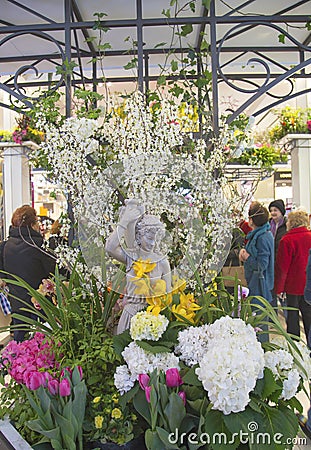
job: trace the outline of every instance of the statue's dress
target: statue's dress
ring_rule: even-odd
[[[124,252],[126,261],[126,290],[125,295],[123,301],[123,305],[124,305],[117,329],[117,334],[119,334],[130,327],[130,321],[133,316],[138,312],[146,308],[147,304],[144,296],[136,294],[135,291],[137,289],[137,285],[134,283],[135,273],[132,267],[133,263],[137,259],[130,256],[130,251]],[[160,262],[162,258],[160,255],[158,255],[159,259],[157,263],[155,268],[147,275],[151,278],[151,282],[162,278],[162,274],[160,268]]]

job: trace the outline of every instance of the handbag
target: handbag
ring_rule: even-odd
[[[235,285],[235,281],[237,275],[238,280],[238,284],[246,287],[248,285],[247,284],[244,273],[244,266],[240,265],[238,266],[234,266],[230,265],[228,266],[224,266],[222,269],[222,275],[225,288],[226,287],[234,287]],[[230,277],[231,279],[228,278]]]

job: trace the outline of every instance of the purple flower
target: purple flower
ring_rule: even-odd
[[[81,366],[77,366],[80,376],[81,381],[83,378],[83,370]]]
[[[146,386],[145,389],[145,393],[147,402],[150,403],[150,395],[152,387],[153,386]]]
[[[177,368],[171,368],[166,371],[166,385],[171,388],[179,386],[184,383],[183,382],[182,379]]]
[[[48,389],[51,394],[52,395],[56,395],[58,394],[59,386],[59,382],[57,380],[53,379],[48,382]]]
[[[138,377],[138,379],[141,389],[145,390],[145,388],[149,385],[150,377],[146,374],[139,374]]]
[[[249,289],[247,287],[241,286],[239,284],[238,289],[238,300],[239,300],[243,299],[247,297],[249,293]]]
[[[40,386],[45,384],[46,379],[44,374],[39,372],[33,372],[28,375],[27,383],[26,381],[26,387],[31,390],[37,390]]]
[[[67,374],[70,376],[71,379],[72,372],[71,368],[67,367],[63,368],[65,369],[62,369],[60,376],[62,377]]]
[[[59,395],[62,397],[69,396],[71,393],[71,386],[69,380],[66,378],[64,378],[60,381],[59,386]]]
[[[181,398],[185,406],[186,404],[186,393],[184,391],[180,391],[179,393],[178,391],[178,396]]]

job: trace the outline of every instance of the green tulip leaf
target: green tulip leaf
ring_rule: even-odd
[[[166,417],[167,417],[170,428],[174,433],[176,429],[179,429],[182,422],[186,414],[186,410],[182,399],[174,392],[170,394],[169,398],[169,402],[166,407],[164,411]]]

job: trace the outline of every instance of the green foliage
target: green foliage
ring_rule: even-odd
[[[288,134],[303,133],[301,134],[309,133],[311,128],[308,122],[311,118],[311,108],[304,109],[300,108],[295,108],[287,106],[282,109],[278,111],[274,111],[278,119],[277,124],[272,128],[269,131],[271,142],[276,142]]]
[[[37,322],[32,319],[22,318],[29,324],[22,327],[32,331],[39,331],[54,338],[55,344],[54,352],[61,367],[71,367],[77,365],[82,366],[85,382],[88,390],[85,419],[83,427],[85,439],[92,440],[99,438],[121,443],[131,440],[133,436],[133,424],[136,420],[130,405],[118,420],[108,415],[107,411],[119,396],[113,383],[113,376],[116,366],[120,363],[121,359],[115,352],[111,335],[111,324],[112,311],[119,294],[104,288],[98,289],[97,285],[98,281],[93,277],[89,279],[83,278],[74,268],[67,282],[57,271],[54,278],[56,297],[56,305],[17,276],[12,280],[7,279],[7,283],[23,286],[40,305],[43,310],[39,311],[26,304],[28,310],[39,315],[43,322]],[[10,407],[3,405],[3,415],[7,412],[11,417],[21,421],[22,433],[25,429],[25,415],[22,415],[23,421],[18,418],[22,407],[26,414],[29,404],[23,391],[16,393],[17,385],[13,383],[11,388],[0,399],[24,398],[25,404],[17,402]],[[101,428],[96,428],[95,419],[96,415],[102,415],[104,419]],[[96,408],[93,401],[97,396],[101,397],[101,409]],[[25,435],[30,442],[35,442],[34,436],[27,431]],[[34,419],[31,414],[27,419]]]
[[[0,419],[3,420],[7,417],[9,417],[14,426],[27,442],[34,442],[38,441],[38,434],[30,429],[27,425],[27,421],[36,419],[37,415],[31,408],[24,389],[22,385],[16,383],[13,379],[5,377],[3,372],[0,377],[0,384],[6,387],[1,389],[0,404]]]

